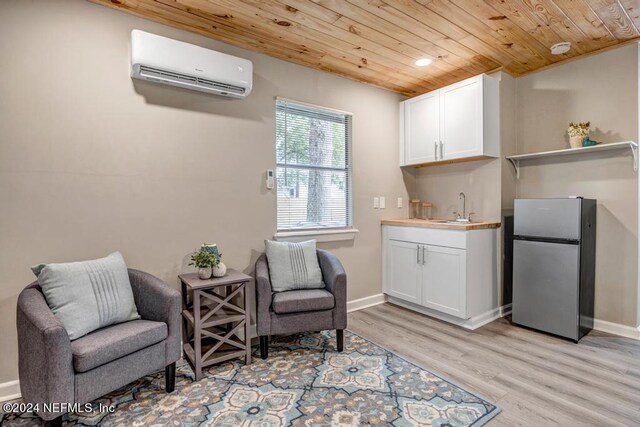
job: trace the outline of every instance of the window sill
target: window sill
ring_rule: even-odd
[[[320,230],[307,230],[285,231],[279,231],[274,235],[274,239],[279,241],[298,242],[314,239],[318,242],[343,241],[354,240],[356,235],[360,230],[353,228],[348,229]]]

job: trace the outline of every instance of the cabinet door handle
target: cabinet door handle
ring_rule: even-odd
[[[435,160],[438,160],[438,143],[436,140],[434,143],[434,156]]]
[[[416,261],[419,266],[420,263],[420,245],[417,245],[416,257]]]
[[[442,160],[444,156],[443,155],[443,144],[441,140],[440,143],[440,159]]]
[[[426,261],[425,260],[425,252],[426,246],[422,246],[422,265],[424,265]]]

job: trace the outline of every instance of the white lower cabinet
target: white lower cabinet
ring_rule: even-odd
[[[420,246],[414,243],[410,243],[396,240],[390,240],[388,244],[388,255],[389,259],[387,271],[388,281],[393,284],[388,290],[388,294],[401,299],[418,304],[422,303],[421,302],[422,295],[421,291],[422,287],[420,271],[421,267],[418,261]]]
[[[478,323],[491,316],[495,317],[498,306],[497,255],[497,230],[493,229],[465,231],[418,228],[383,225],[383,288],[390,301],[472,329]]]
[[[465,291],[466,285],[466,250],[444,247],[423,245],[424,259],[421,273],[422,305],[460,318],[466,318],[466,295]]]

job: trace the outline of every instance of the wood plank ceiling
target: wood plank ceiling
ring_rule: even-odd
[[[563,61],[638,39],[640,35],[640,0],[90,0],[97,3],[288,61],[337,74],[411,96],[427,92],[480,73],[501,69],[517,76]],[[572,42],[572,49],[564,55],[551,55],[549,46],[562,41]],[[415,60],[428,57],[434,62],[428,67],[416,67]]]

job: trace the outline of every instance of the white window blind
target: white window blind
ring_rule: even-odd
[[[276,173],[277,195],[277,230],[307,230],[351,227],[351,114],[295,102],[279,99],[276,102],[276,144],[277,168]]]

